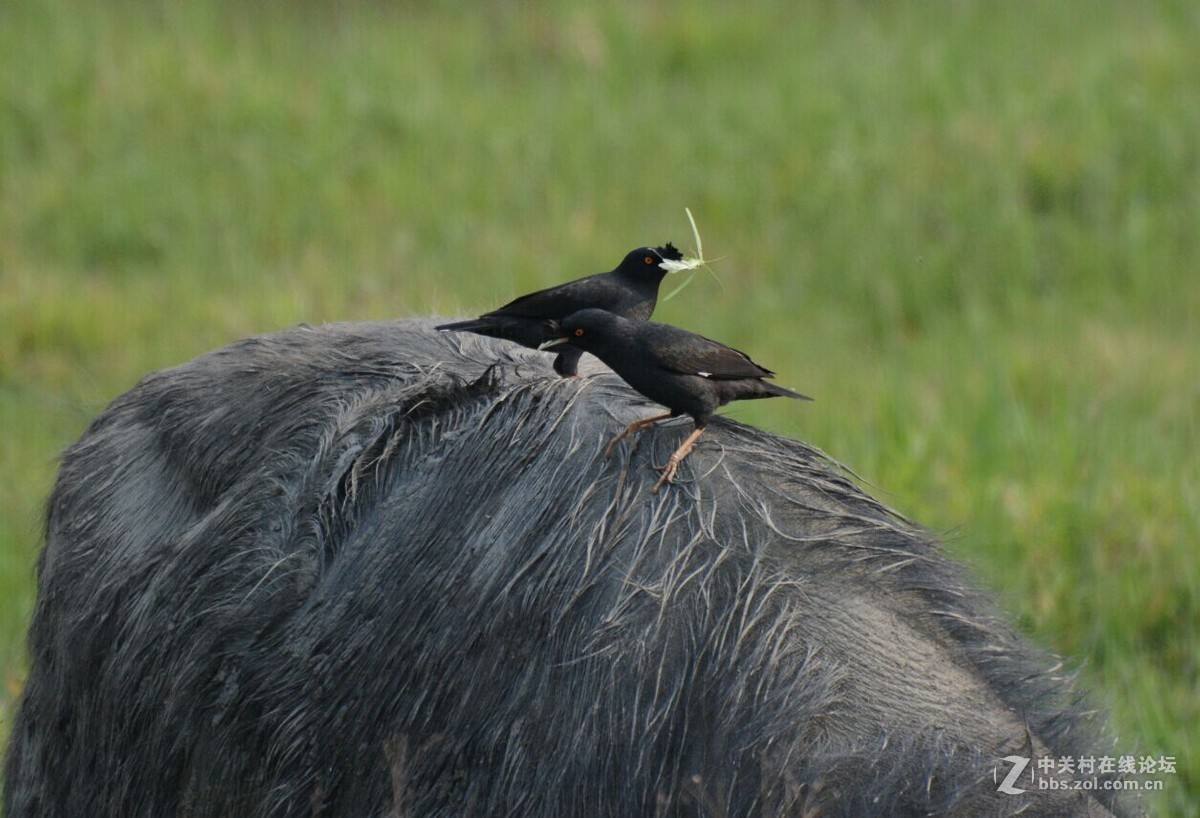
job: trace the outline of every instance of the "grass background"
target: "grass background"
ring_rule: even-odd
[[[682,206],[694,209],[724,285],[700,276],[657,315],[748,350],[818,402],[808,407],[745,404],[729,414],[815,443],[862,474],[876,493],[944,536],[1033,638],[1072,659],[1119,732],[1115,753],[1176,755],[1180,768],[1153,804],[1163,815],[1200,815],[1200,47],[1200,6],[1192,2],[753,2],[456,4],[13,1],[0,9],[0,717],[6,725],[22,682],[42,507],[61,451],[104,405],[143,375],[244,336],[304,322],[480,312],[522,291],[608,268],[636,244],[689,241]]]

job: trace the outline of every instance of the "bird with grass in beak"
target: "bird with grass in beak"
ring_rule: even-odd
[[[607,445],[605,456],[609,457],[619,441],[662,421],[686,414],[693,418],[694,428],[669,459],[652,491],[656,493],[663,485],[672,482],[682,461],[687,457],[718,408],[735,400],[783,397],[806,400],[811,398],[767,381],[775,374],[751,360],[746,354],[702,336],[667,324],[632,320],[603,310],[588,309],[572,314],[559,324],[559,338],[543,345],[546,349],[566,345],[594,354],[641,395],[665,406],[670,411],[631,423]]]
[[[525,295],[475,319],[439,325],[436,329],[446,331],[461,331],[510,340],[534,349],[556,339],[557,324],[569,315],[585,309],[596,308],[630,319],[645,320],[651,316],[656,306],[661,282],[668,273],[696,268],[702,262],[685,258],[671,243],[658,247],[643,247],[630,251],[612,271],[582,278]],[[582,349],[570,343],[558,346],[553,368],[562,377],[575,377]]]

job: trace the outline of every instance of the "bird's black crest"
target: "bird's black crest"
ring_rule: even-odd
[[[666,260],[679,261],[683,259],[683,254],[671,243],[669,242],[664,245],[654,249]]]

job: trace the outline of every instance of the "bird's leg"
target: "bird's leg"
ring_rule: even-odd
[[[629,436],[637,433],[660,421],[674,417],[674,413],[669,412],[636,421],[628,425],[621,433],[611,440],[605,450],[604,457],[609,457],[616,446],[620,441]]]
[[[662,475],[652,489],[652,493],[656,493],[664,484],[672,482],[680,464],[694,448],[696,442],[703,433],[705,426],[697,426],[687,437],[678,448],[670,457],[667,464],[662,470]]]

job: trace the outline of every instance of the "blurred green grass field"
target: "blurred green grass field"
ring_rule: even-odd
[[[1176,755],[1179,767],[1153,805],[1165,815],[1200,815],[1200,6],[1193,2],[1053,2],[466,4],[14,1],[0,8],[0,717],[6,724],[23,677],[42,509],[60,452],[101,408],[144,375],[240,337],[304,322],[478,312],[525,290],[608,268],[636,244],[690,241],[682,207],[695,211],[722,284],[702,275],[657,314],[750,351],[818,402],[810,406],[744,405],[729,414],[814,443],[852,467],[888,502],[942,534],[1035,640],[1066,655],[1114,721],[1117,753]]]

